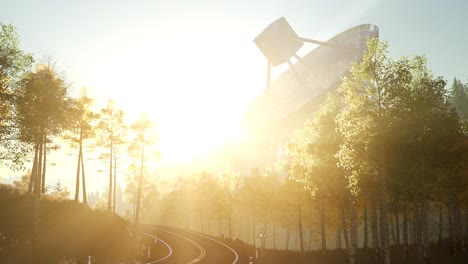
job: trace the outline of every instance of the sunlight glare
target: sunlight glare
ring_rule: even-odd
[[[158,48],[154,47],[148,39],[136,44],[138,49],[126,50],[127,44],[108,51],[110,56],[107,64],[102,66],[101,76],[109,76],[101,84],[111,88],[110,94],[126,113],[128,122],[132,123],[141,112],[146,112],[156,124],[156,128],[159,139],[158,145],[160,149],[162,161],[183,161],[205,156],[219,145],[243,138],[240,124],[246,109],[261,88],[263,67],[259,67],[256,62],[243,61],[239,55],[257,52],[251,43],[243,44],[228,41],[229,35],[187,32],[158,43]],[[255,58],[261,65],[263,58],[259,55]],[[193,40],[189,45],[184,41],[185,37]]]

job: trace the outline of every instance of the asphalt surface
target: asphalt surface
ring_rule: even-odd
[[[203,234],[187,230],[164,226],[153,226],[147,225],[144,230],[146,233],[145,243],[151,248],[151,254],[149,258],[145,257],[145,263],[178,264],[236,264],[240,263],[240,256],[232,246],[225,242]]]

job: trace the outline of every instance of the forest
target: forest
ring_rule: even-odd
[[[371,262],[388,264],[406,260],[432,264],[434,251],[466,260],[468,246],[468,84],[456,79],[449,86],[443,77],[433,75],[424,56],[393,58],[388,54],[388,44],[383,40],[369,39],[363,60],[352,67],[337,89],[328,93],[312,119],[307,121],[302,128],[296,131],[285,147],[287,156],[266,168],[252,168],[250,175],[242,175],[230,166],[221,172],[197,171],[169,182],[151,176],[161,153],[157,150],[157,132],[154,122],[144,113],[132,124],[126,124],[124,111],[111,99],[103,109],[96,109],[85,88],[77,98],[70,96],[70,86],[51,60],[36,61],[33,55],[19,49],[20,39],[12,25],[0,24],[0,165],[22,174],[12,186],[3,186],[0,219],[6,219],[16,215],[27,218],[22,224],[5,221],[0,222],[0,256],[8,255],[13,240],[21,235],[26,248],[30,240],[33,255],[42,248],[40,235],[48,199],[60,199],[60,210],[77,206],[82,214],[113,221],[123,231],[124,220],[116,215],[117,170],[126,174],[125,198],[133,207],[122,216],[130,223],[151,223],[181,227],[259,247],[258,232],[261,228],[267,233],[266,246],[275,255],[275,250],[300,254],[310,253],[326,255],[333,250],[343,250],[349,263],[358,263],[363,254],[372,253]],[[66,147],[75,153],[76,166],[62,173],[75,176],[75,186],[71,193],[57,184],[56,188],[47,188],[47,168],[51,165],[47,156]],[[96,211],[88,212],[86,184],[87,154],[103,163],[108,181],[107,197],[98,203]],[[12,193],[18,193],[29,202],[26,215],[5,209]],[[28,225],[26,234],[16,232]]]

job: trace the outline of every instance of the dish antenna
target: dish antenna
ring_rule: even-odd
[[[266,27],[254,40],[254,42],[267,59],[267,70],[266,91],[269,91],[271,80],[271,66],[276,67],[286,62],[299,83],[302,87],[302,84],[294,67],[290,60],[293,56],[298,61],[302,61],[300,56],[297,55],[297,51],[303,46],[305,42],[328,47],[340,49],[357,50],[359,49],[339,45],[335,45],[331,43],[305,38],[298,36],[296,33],[283,16]],[[307,67],[307,64],[303,65]]]
[[[267,134],[290,135],[295,128],[303,126],[304,121],[310,118],[326,93],[340,84],[343,77],[348,74],[352,64],[361,60],[367,48],[366,42],[367,38],[376,38],[379,34],[378,27],[372,24],[362,24],[346,30],[336,35],[325,42],[301,37],[294,31],[285,18],[282,17],[272,23],[253,40],[267,59],[267,68],[266,89],[254,101],[245,114],[243,124],[245,131],[252,132],[267,132]],[[305,42],[320,45],[302,57],[297,56],[297,51],[303,46]],[[286,63],[290,66],[274,80],[271,79],[271,68]],[[290,62],[292,57],[298,60],[294,63]]]

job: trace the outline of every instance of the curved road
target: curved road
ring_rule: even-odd
[[[228,264],[239,264],[239,254],[230,246],[209,236],[199,233],[183,229],[164,226],[157,226],[145,225],[146,234],[150,239],[154,240],[155,236],[158,241],[153,247],[152,257],[146,262],[147,264],[158,263],[164,264],[168,263],[177,264]]]

